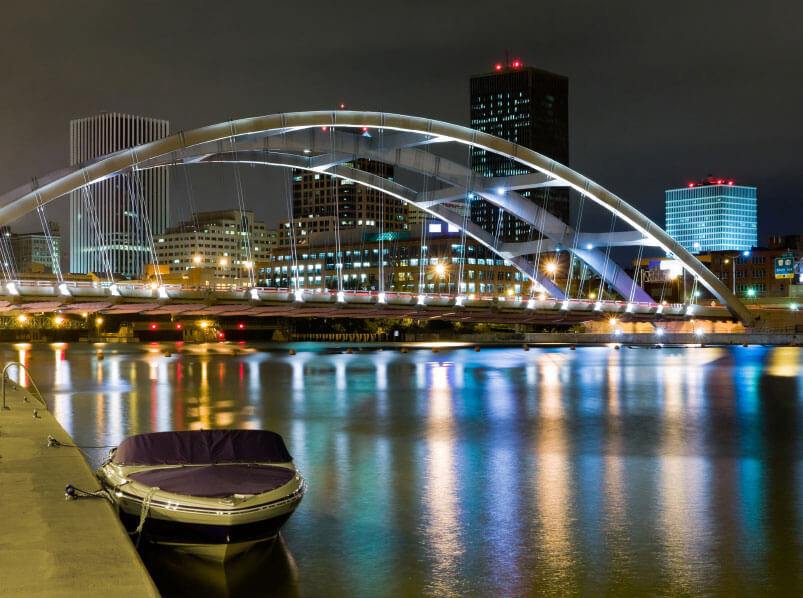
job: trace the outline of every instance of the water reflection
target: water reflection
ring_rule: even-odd
[[[227,427],[264,427],[281,432],[311,485],[305,501],[284,529],[294,556],[284,547],[247,561],[230,571],[217,571],[165,555],[146,557],[165,595],[174,592],[182,571],[190,573],[183,587],[212,594],[270,592],[262,570],[279,579],[275,595],[328,595],[334,586],[338,593],[360,595],[644,595],[802,593],[799,534],[803,494],[801,350],[795,347],[616,349],[460,350],[346,353],[320,350],[261,352],[245,345],[103,345],[103,360],[92,345],[2,345],[3,359],[26,362],[60,422],[80,445],[114,445],[130,434],[156,430]],[[107,451],[88,451],[96,465]],[[12,379],[28,384],[24,373],[11,371]]]

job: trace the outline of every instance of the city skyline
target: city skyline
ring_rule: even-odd
[[[176,131],[235,117],[303,109],[329,109],[344,101],[349,107],[407,113],[467,124],[468,78],[504,59],[504,50],[526,63],[566,75],[570,82],[570,149],[572,165],[639,208],[657,223],[662,219],[664,189],[679,186],[713,172],[761,189],[759,243],[770,234],[796,232],[801,210],[796,196],[801,181],[795,156],[801,129],[795,116],[803,91],[788,57],[799,54],[801,42],[794,26],[800,8],[772,4],[753,10],[725,5],[677,5],[666,15],[633,4],[602,8],[589,4],[512,13],[513,4],[503,4],[480,22],[465,4],[450,28],[413,22],[409,17],[389,22],[379,9],[361,18],[362,39],[332,37],[322,25],[306,24],[295,39],[283,30],[274,31],[270,48],[286,48],[286,54],[262,47],[262,38],[254,35],[265,14],[259,5],[240,4],[238,10],[193,5],[193,26],[184,21],[190,5],[145,3],[136,7],[107,7],[88,19],[88,11],[53,7],[39,13],[32,7],[9,8],[6,23],[34,23],[49,41],[23,55],[19,27],[4,32],[4,50],[15,59],[6,84],[13,90],[0,113],[6,137],[0,183],[9,188],[67,164],[64,122],[104,109],[134,112],[170,120]],[[445,2],[427,9],[434,23],[457,7]],[[161,43],[141,47],[136,41],[146,33]],[[416,30],[416,43],[399,48],[408,33]],[[477,44],[466,31],[483,32],[484,44]],[[257,214],[270,222],[282,216],[280,212]],[[199,194],[199,208],[208,209],[212,200]],[[271,9],[271,21],[291,17]],[[537,16],[540,36],[528,35]],[[721,43],[731,37],[745,40],[738,46]],[[102,24],[115,21],[114,35]],[[157,9],[161,18],[146,20]]]

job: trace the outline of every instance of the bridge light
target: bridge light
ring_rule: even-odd
[[[446,270],[444,265],[440,263],[438,263],[435,267],[435,271],[441,278],[444,275]]]
[[[155,282],[153,282],[149,285],[152,290],[156,290],[158,287],[157,283]]]
[[[303,289],[297,288],[294,293],[294,297],[296,302],[303,302]]]
[[[115,284],[110,284],[109,289],[111,296],[120,296],[119,287]]]
[[[538,300],[541,301],[545,301],[546,299],[546,294],[542,292],[538,296]]]
[[[632,313],[634,306],[632,303],[628,303],[626,307],[626,312],[628,313]]]
[[[245,327],[244,323],[239,323],[238,325],[238,329],[243,330]]]
[[[589,244],[586,245],[586,249],[588,250],[592,250],[593,249],[593,245],[589,243]]]
[[[17,319],[20,324],[24,324],[27,322],[28,318],[26,315],[22,314],[18,316]]]
[[[529,309],[531,310],[536,308],[535,300],[532,298],[528,300],[527,305],[527,309]]]
[[[64,317],[59,315],[54,318],[54,324],[57,326],[62,325],[60,324],[64,323],[65,319]]]
[[[86,312],[84,312],[81,314],[83,318],[87,318],[88,317],[88,313]]]
[[[568,299],[565,299],[562,304],[561,309],[561,310],[565,311],[569,310],[569,308],[570,304]]]
[[[609,322],[611,326],[615,326],[617,322],[617,319],[615,318],[611,318],[610,317]]]
[[[251,261],[245,261],[244,260],[243,265],[245,268],[250,270],[253,266],[253,262]]]
[[[597,301],[595,304],[594,311],[601,311],[602,309],[602,303],[601,301]]]
[[[694,314],[694,305],[688,305],[686,311],[686,315],[689,316]]]
[[[703,336],[704,334],[704,329],[702,328],[696,328],[695,331],[695,335],[699,337]]]
[[[506,190],[504,187],[498,187],[496,190],[497,194],[500,195],[504,195]]]
[[[417,298],[417,304],[420,305],[425,305],[425,299],[426,299],[425,295],[421,294],[419,294]]]
[[[181,330],[182,329],[182,325],[181,323],[177,323],[175,326],[175,327],[177,330]]]
[[[457,296],[455,300],[455,307],[459,307],[463,306],[465,300],[465,296]]]
[[[345,303],[345,295],[343,291],[338,291],[337,294],[337,302],[340,303]]]
[[[207,321],[201,321],[199,324],[199,325],[202,329],[206,329],[209,325],[209,322]]]
[[[156,330],[158,329],[158,325],[155,323],[151,323],[150,325],[150,329],[152,330]]]
[[[498,64],[498,62],[495,66],[495,70],[497,71],[501,71],[503,67],[502,64]]]
[[[590,293],[589,294],[589,299],[593,300],[594,299],[596,298],[596,293],[592,292]]]
[[[97,317],[95,321],[96,325],[100,326],[101,325],[103,324],[104,320],[102,317]]]
[[[68,287],[66,283],[62,283],[58,285],[59,295],[69,296],[70,294]]]
[[[251,290],[250,288],[250,294],[251,300],[258,301],[259,299],[259,293],[257,289],[256,288],[252,288]]]
[[[660,327],[657,327],[655,331],[655,334],[658,336],[663,336],[664,332],[664,329]]]
[[[798,304],[796,303],[792,303],[789,305],[789,309],[793,311],[797,311],[798,309]]]
[[[169,297],[167,293],[166,287],[163,285],[158,287],[158,297],[161,299],[168,299]]]
[[[14,282],[10,282],[6,284],[6,288],[9,294],[12,295],[18,295],[20,294],[15,283]]]
[[[386,302],[386,296],[384,292],[380,292],[377,296],[377,303],[380,304],[385,304]]]
[[[545,268],[548,273],[554,275],[556,272],[558,267],[556,263],[557,262],[550,262],[546,264]]]

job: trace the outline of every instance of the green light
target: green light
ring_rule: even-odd
[[[747,294],[750,298],[751,297],[755,296],[755,290],[751,288],[747,290]]]
[[[797,311],[798,309],[798,304],[796,303],[792,303],[789,305],[789,309],[793,311]]]

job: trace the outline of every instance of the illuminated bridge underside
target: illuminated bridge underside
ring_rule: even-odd
[[[166,285],[162,296],[147,283],[117,284],[113,292],[108,285],[87,283],[67,283],[70,297],[64,297],[58,287],[37,281],[19,281],[16,288],[20,294],[14,301],[0,301],[0,316],[11,316],[61,313],[77,315],[87,313],[135,317],[168,316],[175,319],[206,317],[312,317],[339,318],[410,318],[420,320],[442,319],[452,321],[530,323],[580,322],[611,317],[626,320],[665,320],[684,319],[690,315],[688,306],[673,304],[656,307],[653,303],[635,304],[622,301],[595,302],[579,300],[496,298],[466,299],[463,305],[455,306],[454,298],[447,295],[427,295],[425,304],[420,306],[418,296],[407,293],[386,293],[381,303],[376,292],[346,291],[339,302],[336,292],[305,292],[303,301],[297,301],[293,290],[272,288],[213,291],[184,288],[179,285]],[[694,306],[692,313],[696,318],[714,320],[730,320],[733,316],[723,307]]]
[[[232,162],[275,165],[315,170],[382,190],[466,230],[467,234],[506,259],[558,301],[564,299],[564,292],[538,271],[526,256],[534,251],[570,250],[628,301],[652,305],[654,313],[661,310],[641,288],[599,248],[609,245],[654,245],[675,256],[735,317],[748,324],[753,321],[747,309],[706,267],[645,216],[613,194],[578,173],[538,153],[502,139],[453,124],[402,115],[368,112],[337,111],[290,113],[237,120],[183,132],[35,180],[0,197],[0,224],[5,224],[58,197],[92,183],[134,169],[141,169],[196,162]],[[523,197],[517,191],[557,186],[568,187],[607,209],[635,230],[630,233],[599,234],[577,231]],[[482,198],[540,231],[545,238],[539,243],[503,243],[464,219],[461,213],[451,207],[454,202],[465,202],[468,194]],[[515,160],[533,173],[503,178],[485,178],[467,167],[420,148],[429,144],[457,143],[487,150]],[[423,188],[418,191],[343,164],[360,157],[383,162],[424,176]],[[343,133],[358,127],[367,127],[372,137]]]

